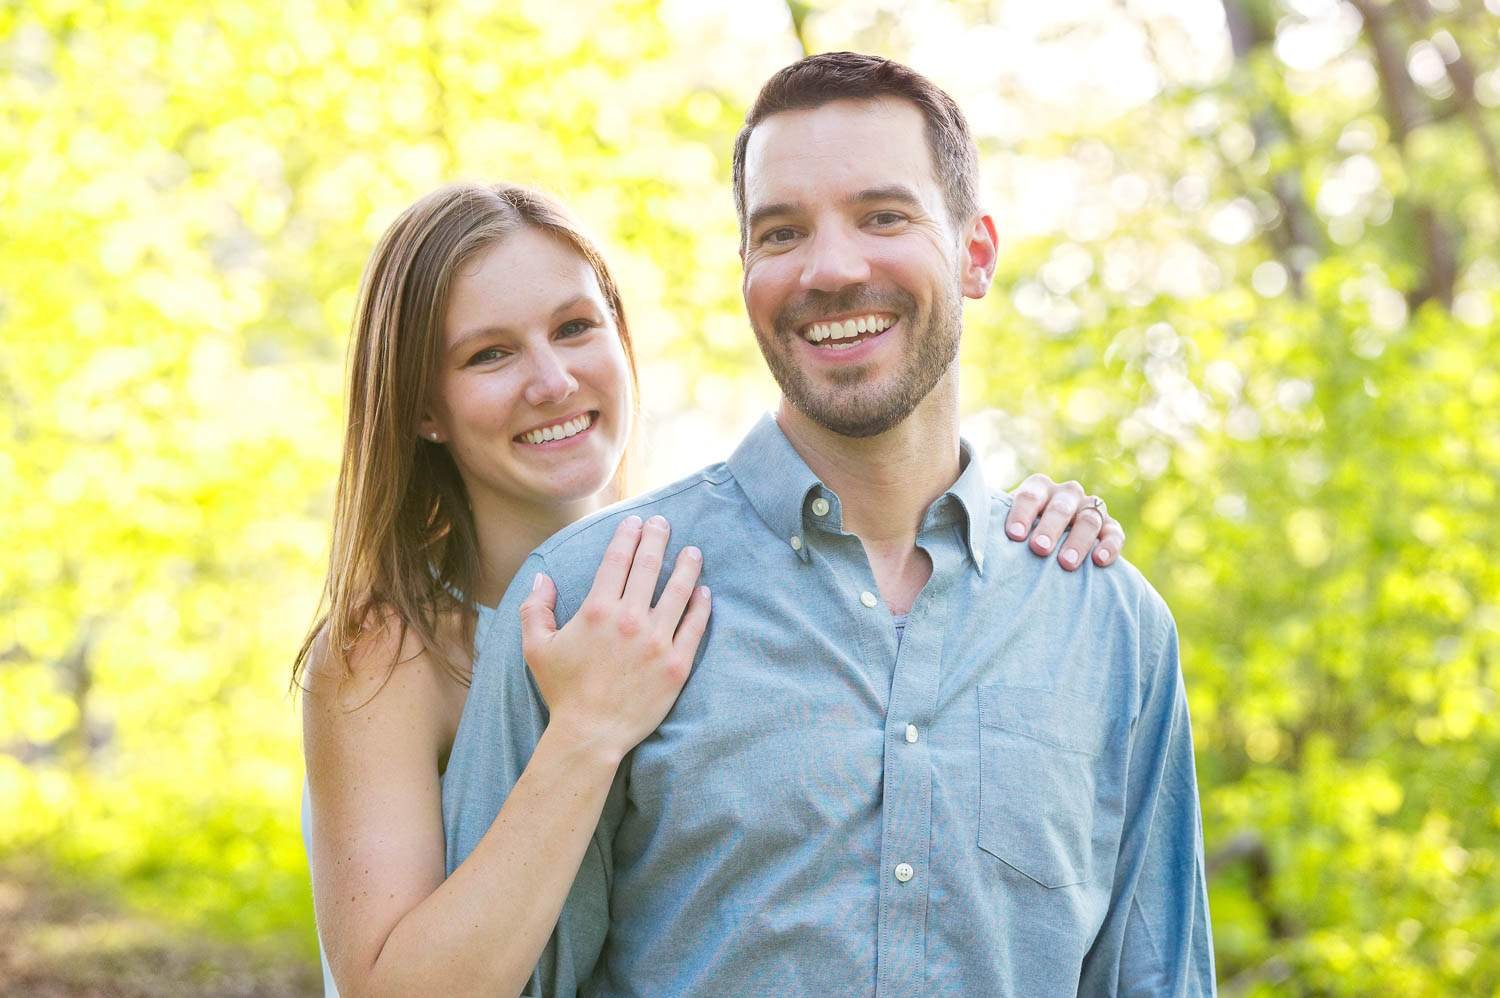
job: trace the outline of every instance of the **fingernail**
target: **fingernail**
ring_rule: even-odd
[[[666,526],[667,522],[665,518],[659,514],[657,515],[653,515],[648,522],[653,525],[660,526]]]
[[[1036,545],[1044,551],[1049,551],[1052,545],[1052,540],[1046,534],[1036,536],[1035,541]]]
[[[543,576],[543,573],[537,573],[534,578],[532,588],[532,593],[536,592],[541,588]]]
[[[1111,552],[1107,549],[1100,549],[1097,554],[1097,560],[1101,563],[1107,563],[1111,557]]]
[[[1025,528],[1018,522],[1010,525],[1007,529],[1008,535],[1017,540],[1024,538],[1025,534]]]
[[[639,528],[642,524],[641,517],[631,514],[624,519],[623,523],[633,528]]]
[[[1078,562],[1078,554],[1074,551],[1069,549],[1062,552],[1060,556],[1060,560],[1065,566],[1072,567]]]
[[[709,599],[711,596],[711,592],[709,586],[699,586],[699,591],[704,599]]]
[[[701,559],[701,550],[693,546],[683,548],[682,555],[692,560],[697,560]]]

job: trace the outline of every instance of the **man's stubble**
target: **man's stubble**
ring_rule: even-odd
[[[785,398],[808,418],[836,434],[861,439],[884,433],[904,421],[931,392],[957,357],[961,335],[962,295],[956,275],[946,294],[938,295],[929,313],[918,316],[915,299],[903,290],[879,291],[865,284],[834,293],[813,291],[780,310],[773,320],[774,330],[770,334],[756,325],[755,332],[762,353]],[[905,323],[903,350],[894,379],[886,386],[868,385],[873,373],[868,364],[833,370],[829,376],[835,387],[819,391],[794,360],[794,340],[800,339],[799,328],[825,315],[893,311]]]

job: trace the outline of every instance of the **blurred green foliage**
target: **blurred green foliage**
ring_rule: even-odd
[[[646,418],[664,455],[681,423],[732,423],[767,390],[740,305],[727,154],[757,82],[802,51],[852,47],[910,60],[953,91],[973,118],[1006,251],[996,291],[968,311],[964,370],[969,429],[996,468],[1081,478],[1130,530],[1129,554],[1173,606],[1182,634],[1200,770],[1219,966],[1226,994],[1500,994],[1500,496],[1500,4],[1493,0],[1254,0],[1080,3],[1060,14],[1016,2],[567,3],[148,4],[41,1],[0,4],[0,588],[0,854],[26,853],[196,926],[312,944],[296,804],[302,772],[286,674],[319,589],[338,446],[342,351],[359,272],[376,235],[407,202],[450,177],[506,178],[558,192],[600,233],[621,278],[642,355]],[[719,457],[689,452],[677,468]]]

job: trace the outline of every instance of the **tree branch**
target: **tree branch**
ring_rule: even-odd
[[[97,622],[91,618],[81,622],[75,643],[56,664],[68,696],[73,701],[76,713],[76,720],[73,726],[55,741],[59,749],[77,761],[84,761],[91,755],[93,747],[90,729],[89,702],[93,681],[91,660]]]
[[[1249,891],[1252,901],[1261,909],[1270,935],[1276,939],[1288,938],[1301,933],[1292,920],[1281,911],[1273,896],[1273,861],[1259,833],[1248,831],[1237,835],[1206,858],[1206,870],[1210,879],[1227,867],[1242,863],[1246,865],[1249,876]]]
[[[1367,0],[1347,0],[1362,15],[1364,33],[1370,44],[1393,141],[1404,160],[1408,136],[1419,125],[1417,96],[1406,73],[1401,44],[1392,36],[1386,10]],[[1410,199],[1413,223],[1425,254],[1426,267],[1421,285],[1406,293],[1408,308],[1412,313],[1428,301],[1435,299],[1451,308],[1457,275],[1457,238],[1430,202],[1415,196]]]
[[[1301,298],[1304,293],[1304,275],[1296,248],[1300,246],[1313,247],[1321,244],[1322,230],[1313,220],[1303,195],[1300,179],[1294,170],[1283,170],[1271,176],[1268,188],[1279,209],[1280,220],[1265,233],[1275,255],[1289,275],[1294,296]],[[1247,66],[1255,51],[1274,42],[1274,26],[1256,17],[1243,0],[1222,0],[1235,63],[1247,90],[1254,84]],[[1267,150],[1281,142],[1295,143],[1291,122],[1283,117],[1277,122],[1264,104],[1255,109],[1250,117],[1250,125],[1258,149]]]
[[[1399,45],[1391,37],[1383,9],[1377,7],[1369,0],[1347,0],[1360,14],[1364,23],[1364,30],[1373,51],[1376,70],[1393,140],[1402,146],[1416,123],[1417,113],[1414,95],[1411,91]]]
[[[810,5],[802,0],[784,0],[789,15],[794,36],[798,44],[802,57],[806,57],[810,52],[805,32],[805,22],[811,10]]]
[[[1467,122],[1483,154],[1493,187],[1500,191],[1500,153],[1484,122],[1481,107],[1476,97],[1476,78],[1471,65],[1460,48],[1456,37],[1449,33],[1451,51],[1439,46],[1445,65],[1446,72],[1454,87],[1454,102]],[[1417,24],[1425,27],[1432,19],[1432,11],[1427,0],[1405,0],[1410,15]]]

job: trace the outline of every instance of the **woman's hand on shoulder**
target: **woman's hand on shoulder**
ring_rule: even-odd
[[[1030,549],[1043,558],[1056,551],[1059,565],[1071,572],[1081,566],[1092,548],[1092,562],[1101,567],[1116,561],[1125,541],[1125,534],[1120,524],[1110,516],[1102,499],[1088,494],[1077,481],[1058,483],[1039,472],[1028,477],[1013,493],[1013,505],[1006,522],[1006,533],[1011,540],[1020,542],[1030,538]],[[1065,531],[1068,535],[1059,547],[1058,540]]]
[[[667,520],[655,515],[643,524],[638,516],[622,519],[605,553],[590,591],[575,616],[560,630],[555,621],[556,587],[544,573],[535,577],[532,592],[521,607],[523,654],[550,712],[549,726],[559,726],[613,756],[622,757],[661,723],[687,680],[710,614],[710,592],[697,584],[702,568],[702,554],[695,546],[681,549],[663,593],[654,607],[651,602],[664,561],[670,530]]]

